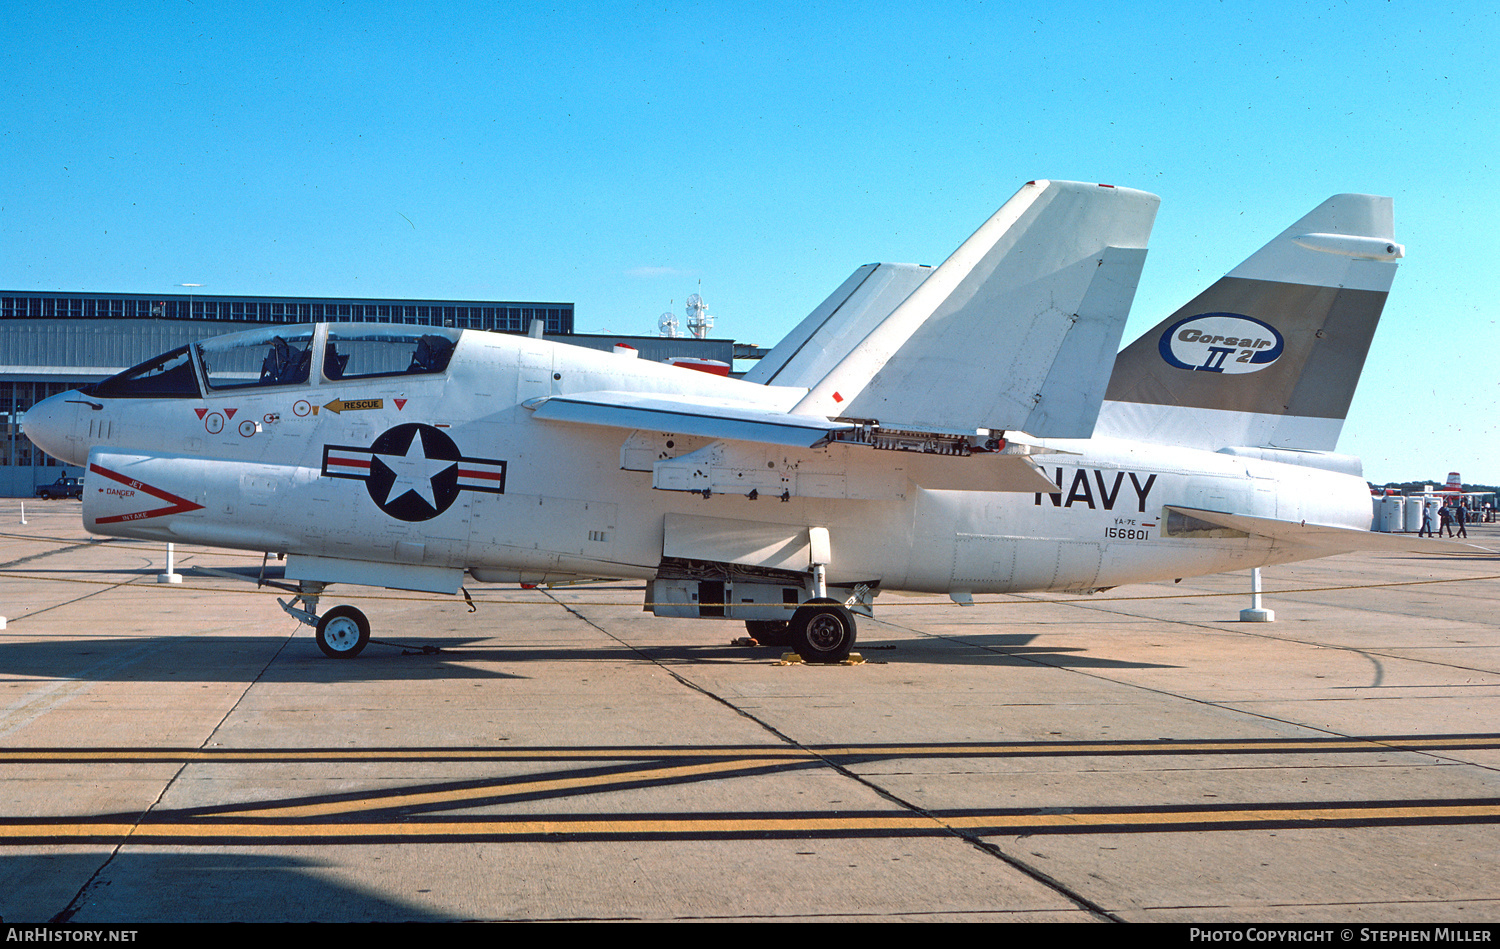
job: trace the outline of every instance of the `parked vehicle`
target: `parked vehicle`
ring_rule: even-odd
[[[36,496],[45,500],[51,500],[61,498],[70,498],[81,499],[85,479],[81,477],[69,477],[65,475],[59,477],[54,483],[37,486],[35,490]]]

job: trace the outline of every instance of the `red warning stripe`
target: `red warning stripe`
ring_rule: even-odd
[[[93,473],[100,475],[169,503],[168,506],[145,511],[99,518],[95,520],[96,524],[123,522],[171,515],[201,509],[204,505],[197,504],[179,496],[113,471],[96,464],[90,463],[89,470]]]

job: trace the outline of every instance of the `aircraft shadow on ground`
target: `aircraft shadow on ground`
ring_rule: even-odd
[[[373,644],[355,660],[337,660],[324,657],[310,635],[289,641],[259,637],[219,636],[147,636],[90,640],[52,640],[0,644],[0,665],[9,675],[92,682],[223,682],[328,683],[358,681],[525,678],[505,670],[473,667],[475,658],[490,658],[490,650],[465,649],[467,640],[457,637],[407,642],[402,649]],[[422,654],[423,645],[434,646],[444,651]]]
[[[1083,648],[1030,645],[1034,635],[1013,633],[967,634],[956,636],[941,636],[893,642],[873,634],[856,642],[853,650],[867,662],[892,664],[1020,666],[1025,665],[1100,669],[1178,668],[1171,664],[1113,660],[1095,655],[1085,655]],[[793,651],[791,647],[745,647],[714,645],[677,645],[643,644],[636,648],[652,659],[690,662],[741,661],[762,658],[773,660]],[[576,653],[566,651],[557,658],[566,658]]]
[[[1016,625],[1006,627],[1008,631],[978,632],[978,628],[995,628],[988,624],[978,624],[976,631],[948,630],[940,633],[926,631],[923,638],[898,640],[893,643],[880,637],[878,629],[873,629],[854,646],[869,661],[880,661],[895,664],[1020,666],[1045,666],[1069,668],[1115,669],[1180,668],[1174,664],[1109,659],[1083,646],[1073,647],[1053,642],[1045,645],[1035,644],[1039,634],[1016,631]]]
[[[97,880],[92,880],[106,856],[95,853],[0,856],[0,880],[8,894],[0,908],[6,922],[91,924],[103,919],[127,919],[134,923],[177,922],[438,921],[450,918],[366,889],[336,884],[316,860],[238,853],[156,853],[116,854]]]
[[[692,664],[742,664],[746,662],[775,662],[793,651],[788,647],[732,645],[721,642],[683,644],[641,643],[615,646],[507,644],[490,636],[408,638],[394,645],[375,639],[356,660],[335,660],[323,656],[309,634],[290,640],[241,636],[171,636],[5,642],[0,648],[0,667],[11,675],[77,681],[333,683],[337,682],[533,678],[524,667],[540,663],[576,661],[659,661]],[[1027,634],[999,633],[890,643],[874,638],[856,644],[855,650],[868,662],[893,664],[1021,666],[1042,665],[1069,668],[1177,668],[1169,664],[1118,661],[1057,646],[1030,646]]]

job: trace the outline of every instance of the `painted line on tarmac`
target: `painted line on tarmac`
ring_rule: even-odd
[[[381,821],[231,820],[171,819],[170,815],[149,815],[138,822],[107,817],[94,820],[7,819],[0,822],[0,845],[122,842],[137,845],[180,845],[187,842],[280,845],[291,843],[362,844],[394,842],[644,841],[648,840],[783,839],[937,836],[959,829],[976,836],[1080,835],[1444,825],[1500,823],[1500,799],[1459,801],[1395,802],[1321,802],[1179,807],[1150,807],[934,812],[930,817],[896,812],[862,812],[825,814],[581,815],[477,816],[460,820],[436,817]]]
[[[374,762],[422,761],[427,762],[630,760],[637,761],[747,759],[794,761],[897,758],[1002,758],[1078,756],[1152,756],[1424,752],[1447,750],[1500,750],[1500,733],[1459,733],[1426,735],[1316,736],[1295,739],[1269,738],[1195,740],[1151,740],[930,743],[926,744],[812,745],[794,749],[785,745],[583,746],[418,746],[379,748],[102,748],[52,747],[0,748],[0,764],[99,763]]]
[[[1399,753],[1500,747],[1500,734],[1470,734],[1182,741],[1048,742],[844,745],[799,749],[771,746],[609,746],[605,747],[336,749],[0,748],[0,763],[21,767],[31,776],[46,765],[100,765],[171,761],[188,765],[287,764],[382,762],[557,763],[552,771],[450,780],[132,814],[65,815],[0,819],[0,846],[45,842],[165,844],[225,842],[259,845],[318,842],[713,839],[919,836],[959,833],[969,837],[1206,832],[1219,830],[1500,824],[1500,798],[1334,802],[1321,801],[1031,808],[825,811],[599,815],[597,803],[612,793],[825,767],[837,761],[1085,756]],[[590,814],[506,815],[499,809],[588,798]]]

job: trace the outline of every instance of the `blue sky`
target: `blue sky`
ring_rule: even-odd
[[[131,4],[5,2],[6,76],[0,102],[0,288],[170,293],[191,282],[211,293],[574,301],[579,332],[652,334],[659,314],[700,291],[718,320],[714,334],[770,346],[860,264],[883,259],[937,264],[1026,180],[1045,177],[1106,182],[1154,191],[1164,199],[1126,338],[1140,334],[1333,192],[1394,195],[1398,239],[1408,247],[1341,444],[1375,481],[1438,478],[1457,468],[1468,481],[1499,482],[1496,242],[1500,13],[1482,6],[1356,0],[1316,3],[590,3],[231,3],[220,0],[142,0]]]

